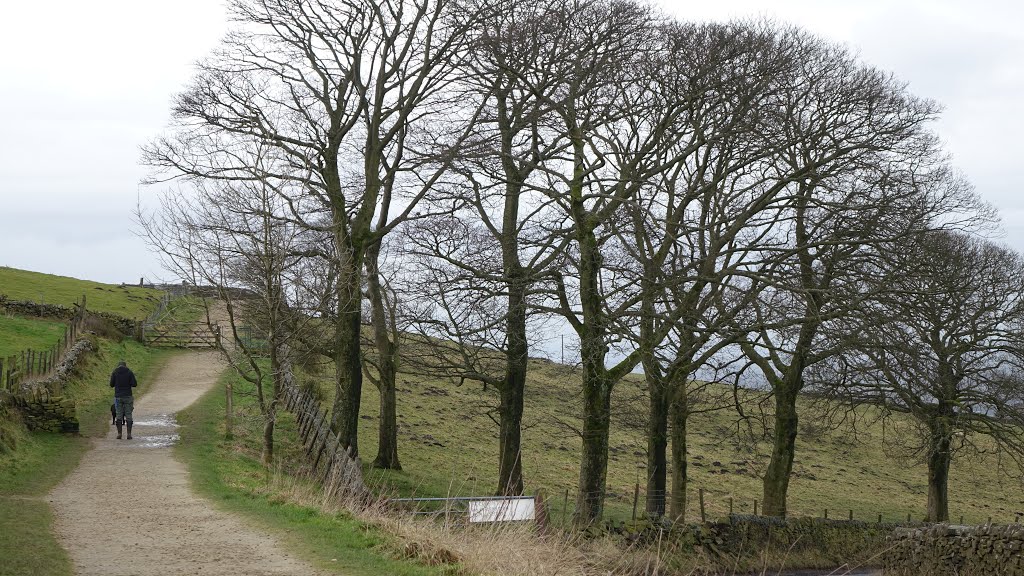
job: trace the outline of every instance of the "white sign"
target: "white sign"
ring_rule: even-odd
[[[517,498],[511,499],[476,500],[469,502],[469,522],[493,522],[516,521],[535,520],[535,506],[533,498]]]

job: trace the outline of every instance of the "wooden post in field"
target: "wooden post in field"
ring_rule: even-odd
[[[882,515],[880,512],[878,515],[878,523],[881,524],[882,522]]]
[[[964,517],[965,516],[961,515],[959,524],[962,525],[964,524]]]
[[[225,410],[225,434],[227,438],[233,438],[233,385],[230,377],[226,380],[225,389],[225,399],[226,403]],[[84,295],[83,297],[83,309],[84,307]]]
[[[535,522],[540,533],[546,533],[548,524],[547,501],[545,491],[541,488],[536,491],[534,499],[535,505]]]
[[[910,523],[911,521],[911,513],[908,513],[907,516],[907,523]]]
[[[754,498],[753,508],[753,512],[754,516],[758,516],[758,500]]]
[[[698,491],[701,520],[701,521],[706,522],[705,504],[704,495],[704,489],[700,487]]]
[[[853,511],[851,508],[849,511],[849,520],[852,521],[853,519]]]
[[[634,522],[636,521],[637,511],[639,492],[639,483],[636,483],[635,486],[633,503],[632,514],[632,521]]]
[[[733,497],[730,496],[728,500],[729,504],[729,513],[731,517],[734,514]]]
[[[828,519],[828,510],[826,507],[824,510],[824,519]]]

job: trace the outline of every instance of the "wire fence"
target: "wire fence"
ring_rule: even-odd
[[[649,492],[642,483],[636,483],[629,495],[605,492],[605,502],[615,500],[620,511],[622,502],[629,503],[629,512],[624,517],[620,512],[609,517],[611,522],[635,521],[646,518],[658,518],[671,521],[692,522],[712,522],[735,516],[769,518],[775,518],[765,514],[761,499],[737,497],[723,490],[708,490],[703,487],[692,488],[688,491],[684,513],[678,517],[673,517],[671,492]],[[922,510],[906,511],[872,512],[837,506],[824,507],[817,513],[787,514],[786,518],[814,518],[836,522],[856,522],[898,525],[927,523]],[[566,488],[554,494],[546,503],[555,521],[565,524],[572,523],[578,509],[579,491]],[[1020,524],[1024,517],[1024,511],[1004,513],[1002,517],[988,515],[985,524]],[[967,525],[968,520],[978,524],[976,515],[969,520],[964,514],[950,514],[948,524]],[[654,511],[648,509],[648,493],[660,495],[662,498]]]

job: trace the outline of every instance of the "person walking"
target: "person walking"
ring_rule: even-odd
[[[110,387],[114,388],[114,398],[117,433],[116,439],[122,439],[122,425],[127,423],[127,439],[132,439],[133,388],[137,386],[137,381],[135,375],[127,366],[125,361],[121,360],[110,376]]]

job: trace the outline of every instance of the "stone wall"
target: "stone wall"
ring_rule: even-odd
[[[68,320],[74,317],[77,310],[76,308],[53,304],[39,304],[34,302],[10,300],[6,296],[0,295],[0,309],[16,315],[42,317]],[[87,311],[87,316],[101,318],[126,336],[135,336],[138,321],[106,312]]]
[[[7,395],[5,401],[10,403],[20,414],[26,426],[29,430],[54,432],[79,433],[79,423],[76,412],[76,405],[74,400],[41,392],[27,396],[21,395]]]
[[[85,355],[96,349],[91,338],[85,337],[76,341],[58,364],[51,375],[44,379],[22,384],[22,391],[29,394],[37,390],[43,389],[53,393],[58,393],[62,390],[64,385],[74,374],[79,363],[84,360]]]
[[[1024,576],[1024,525],[1014,525],[966,527],[941,524],[930,527],[914,529],[896,529],[889,539],[889,544],[884,560],[885,576],[906,576],[924,574],[939,576]]]
[[[742,515],[731,515],[726,522],[711,522],[701,525],[698,540],[705,549],[717,554],[729,556],[740,555],[746,552],[773,549],[787,554],[813,551],[818,558],[830,561],[837,565],[847,563],[858,565],[867,562],[881,550],[894,525],[889,523],[876,523],[803,517],[782,519],[773,517]]]
[[[0,405],[9,405],[20,413],[23,421],[29,430],[71,433],[78,433],[79,429],[75,401],[63,396],[64,384],[75,375],[79,363],[84,361],[85,355],[94,350],[96,345],[87,336],[76,341],[49,377],[43,380],[22,383],[15,394],[0,393]]]
[[[13,314],[24,316],[46,317],[67,320],[75,316],[76,308],[53,304],[39,304],[34,302],[10,300],[5,295],[0,295],[0,309]]]

